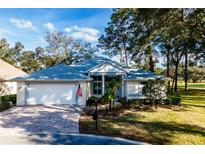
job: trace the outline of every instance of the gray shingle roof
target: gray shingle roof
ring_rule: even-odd
[[[87,60],[80,62],[79,62],[69,65],[75,68],[75,70],[81,73],[86,73],[91,69],[101,64],[105,63],[109,63],[116,66],[126,70],[127,68],[128,70],[128,67],[117,62],[107,58],[103,57],[95,57],[91,58]]]
[[[56,80],[66,80],[75,81],[84,80],[84,81],[88,80],[92,80],[92,79],[85,75],[90,69],[94,68],[99,65],[106,63],[109,63],[118,67],[126,71],[128,74],[125,78],[125,80],[145,80],[157,78],[161,78],[163,77],[152,72],[143,70],[134,70],[117,62],[107,58],[101,57],[96,57],[87,60],[69,65],[63,64],[56,65],[52,67],[47,68],[31,74],[16,78],[10,80],[17,81],[26,81],[24,80],[31,81],[37,81]]]
[[[99,65],[107,62],[115,65],[124,69],[128,68],[127,67],[117,62],[107,58],[101,57],[94,57],[87,60],[69,65],[61,64],[41,70],[37,72],[35,72],[29,75],[27,75],[13,79],[14,80],[20,81],[21,80],[44,80],[93,80],[84,74],[88,72],[91,69]]]
[[[64,64],[61,64],[50,67],[46,69],[41,70],[37,72],[35,72],[29,75],[27,75],[13,79],[14,80],[31,80],[29,81],[36,80],[54,80],[87,80],[92,80],[92,79],[85,75],[81,74],[78,73],[74,68]]]
[[[139,69],[141,70],[131,71],[130,71],[128,75],[123,79],[125,80],[146,80],[160,78],[165,79],[164,77],[159,75],[147,70]]]

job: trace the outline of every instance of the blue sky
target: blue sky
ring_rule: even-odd
[[[0,38],[6,38],[12,46],[13,44],[18,41],[22,42],[26,50],[34,50],[36,47],[41,46],[43,47],[47,45],[44,39],[45,33],[49,31],[64,31],[70,35],[77,39],[83,39],[87,41],[92,43],[96,43],[98,38],[103,32],[103,31],[110,19],[110,16],[112,12],[112,9],[0,9]]]

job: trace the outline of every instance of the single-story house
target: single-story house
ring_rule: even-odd
[[[0,90],[0,96],[4,95],[15,94],[17,93],[17,83],[15,82],[11,82],[10,79],[26,75],[28,74],[10,64],[6,62],[1,59],[0,60],[0,87],[1,85]]]
[[[101,57],[94,57],[84,61],[71,64],[72,65],[60,64],[56,65],[25,76],[19,77],[12,80],[17,82],[18,87],[17,96],[17,106],[25,105],[48,104],[72,104],[85,105],[87,99],[91,96],[103,96],[106,92],[106,82],[107,82],[114,78],[121,83],[121,87],[118,91],[118,97],[125,97],[128,99],[139,98],[143,97],[142,92],[142,88],[146,81],[150,79],[160,78],[163,77],[146,70],[138,69],[132,69],[117,62],[107,58]],[[82,96],[77,96],[77,92],[80,86]]]

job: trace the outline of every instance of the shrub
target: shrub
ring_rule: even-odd
[[[126,97],[122,97],[124,98],[121,98],[118,100],[120,104],[121,103],[122,105],[126,105],[127,104],[127,100]]]
[[[163,99],[156,99],[154,103],[156,105],[162,104],[163,103]]]
[[[95,101],[96,97],[94,96],[90,96],[92,97],[89,97],[86,103],[86,106],[95,106]]]
[[[169,97],[167,98],[171,100],[171,104],[176,105],[180,105],[181,104],[181,100],[182,100],[180,95],[176,94],[175,95],[167,96]]]
[[[181,97],[175,96],[173,97],[171,97],[171,101],[173,105],[180,105],[181,103]]]
[[[9,95],[1,96],[1,102],[12,102],[13,105],[16,105],[16,94],[11,94],[13,95]]]
[[[11,106],[11,103],[7,102],[4,102],[0,103],[0,111],[3,111],[8,109],[11,108],[12,104]]]
[[[159,78],[159,79],[152,80],[148,80],[146,84],[143,88],[142,90],[143,94],[149,101],[150,104],[151,102],[153,107],[157,101],[155,100],[160,100],[166,98],[166,90],[165,81]]]
[[[99,104],[103,105],[108,104],[109,100],[105,95],[101,97],[98,99],[98,104]]]
[[[164,98],[163,103],[166,105],[171,105],[172,104],[172,100],[169,98],[165,99]]]
[[[128,100],[128,104],[130,104],[131,105],[144,103],[144,100],[142,99],[130,99],[132,100]]]

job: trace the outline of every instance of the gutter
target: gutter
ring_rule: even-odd
[[[123,79],[123,81],[145,81],[157,79],[158,78],[149,78],[145,79]],[[160,78],[163,80],[171,80],[171,78]]]
[[[86,80],[80,79],[81,80],[73,79],[56,79],[42,80],[25,80],[21,79],[23,80],[19,79],[19,80],[12,79],[8,81],[21,82],[72,82],[83,81],[87,82],[85,81],[91,81],[94,79],[84,79]]]

